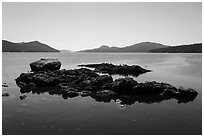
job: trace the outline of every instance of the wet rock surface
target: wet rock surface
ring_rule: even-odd
[[[114,65],[110,63],[102,63],[98,64],[94,64],[78,65],[79,67],[83,67],[94,68],[94,71],[102,73],[107,73],[112,75],[113,74],[128,75],[139,76],[141,74],[152,71],[150,70],[148,70],[141,67],[137,65],[135,65],[129,66],[125,64],[123,65]]]
[[[56,59],[45,59],[43,58],[39,60],[31,63],[30,65],[31,69],[31,71],[40,71],[51,70],[51,71],[55,70],[59,70],[61,66],[61,62]]]
[[[20,87],[20,91],[22,94],[31,92],[34,94],[39,94],[47,92],[51,95],[60,95],[63,99],[73,98],[79,96],[85,97],[89,96],[100,102],[109,102],[113,99],[116,103],[119,99],[121,104],[127,104],[129,105],[135,103],[136,101],[140,103],[149,103],[160,102],[164,100],[173,99],[178,100],[178,103],[186,103],[194,100],[198,94],[195,90],[191,89],[177,88],[167,83],[161,83],[154,81],[142,83],[139,83],[132,78],[129,77],[121,78],[115,80],[109,75],[98,75],[95,71],[85,68],[81,68],[79,69],[67,70],[63,69],[61,70],[57,70],[49,71],[51,70],[41,71],[37,71],[26,73],[22,73],[16,80],[16,84]]]

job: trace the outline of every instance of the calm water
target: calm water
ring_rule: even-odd
[[[2,53],[2,82],[8,84],[7,88],[3,87],[1,92],[10,94],[10,97],[2,97],[2,133],[5,134],[201,134],[202,128],[202,54],[126,54],[110,53],[62,53]],[[177,100],[166,100],[149,104],[136,101],[128,105],[126,104],[121,105],[119,100],[116,101],[112,100],[109,102],[99,102],[90,97],[83,97],[79,96],[74,98],[64,99],[58,95],[49,95],[48,93],[36,94],[28,93],[26,99],[20,100],[21,93],[14,80],[23,72],[28,72],[30,69],[28,64],[41,58],[42,57],[58,58],[62,64],[62,68],[69,69],[77,68],[77,64],[93,63],[110,62],[116,64],[128,64],[130,65],[137,64],[145,68],[153,70],[152,72],[144,74],[133,78],[139,82],[151,81],[166,82],[178,87],[182,86],[185,88],[193,88],[199,93],[197,97],[193,102],[183,103],[178,103]],[[117,78],[122,76],[115,75],[112,77]]]

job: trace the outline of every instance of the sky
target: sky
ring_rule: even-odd
[[[97,3],[83,2],[74,3],[69,2],[59,3],[53,2],[47,3],[37,2],[39,3],[3,2],[2,7],[2,39],[11,41],[12,42],[27,42],[36,40],[49,45],[54,48],[62,50],[63,49],[75,51],[94,48],[104,45],[122,47],[132,45],[136,43],[149,41],[152,42],[157,42],[166,45],[175,45],[188,44],[202,42],[202,2],[197,2],[193,3],[187,2],[177,2],[173,3],[165,2],[164,3],[158,2],[149,3],[151,2],[133,2],[129,3],[121,2],[105,3],[95,2]]]

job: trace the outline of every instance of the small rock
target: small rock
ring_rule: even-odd
[[[8,86],[5,82],[4,84],[3,82],[2,87],[8,87]]]
[[[21,98],[19,99],[24,100],[27,96],[26,95],[23,95],[19,97]]]
[[[9,96],[9,93],[3,93],[2,96],[5,97]]]

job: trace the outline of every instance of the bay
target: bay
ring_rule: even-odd
[[[135,134],[137,135],[142,134],[146,135],[157,134],[171,135],[180,134],[202,134],[202,54],[170,54],[166,53],[162,54],[152,53],[76,53],[2,53],[2,83],[7,83],[9,87],[2,87],[2,93],[10,93],[10,97],[2,97],[2,133],[5,134],[57,134],[64,135],[82,134],[99,135],[104,134],[108,135],[117,134]],[[78,68],[77,65],[91,63],[100,63],[104,62],[118,64],[139,65],[147,69],[153,70],[152,72],[146,73],[136,77],[130,76],[139,82],[151,81],[166,82],[176,87],[192,88],[198,92],[198,95],[194,101],[186,103],[178,103],[177,100],[166,100],[149,104],[147,103],[137,101],[130,104],[120,104],[120,100],[112,100],[109,102],[100,102],[90,97],[79,97],[64,99],[58,95],[51,95],[47,93],[37,94],[28,93],[26,99],[20,100],[19,96],[22,95],[18,86],[16,85],[15,80],[22,72],[30,71],[29,63],[37,60],[43,57],[48,58],[56,58],[60,60],[62,64],[61,69],[73,69]],[[124,76],[117,75],[113,75],[114,79]]]

